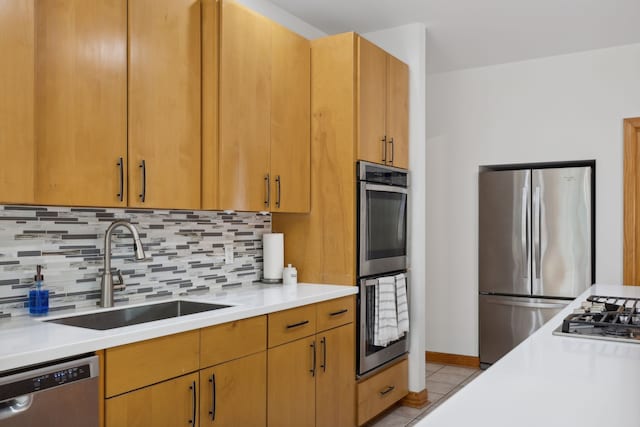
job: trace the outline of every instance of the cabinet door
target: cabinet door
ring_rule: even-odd
[[[268,426],[272,427],[289,426],[315,426],[315,376],[316,372],[315,337],[309,337],[276,347],[268,350],[268,383],[267,402]]]
[[[356,417],[355,368],[355,351],[354,324],[348,324],[316,335],[317,348],[318,372],[316,383],[316,427],[349,426],[355,425]]]
[[[266,350],[259,353],[219,365],[200,371],[200,426],[227,426],[231,427],[236,426],[257,427],[266,425]]]
[[[0,109],[0,156],[2,163],[0,170],[0,203],[33,203],[34,167],[34,40],[34,0],[0,0],[0,26],[2,33],[0,40]]]
[[[271,35],[271,24],[267,19],[231,1],[223,1],[221,12],[220,83],[219,90],[220,99],[219,108],[219,208],[249,211],[263,211],[269,209],[269,167],[270,109]]]
[[[387,154],[388,164],[398,167],[408,169],[409,143],[409,122],[408,118],[409,110],[409,70],[407,65],[395,58],[389,55],[388,57],[387,88],[387,107],[386,118],[387,122],[386,126],[387,132]]]
[[[201,185],[201,8],[199,0],[129,0],[129,205],[139,207],[200,209]]]
[[[89,2],[81,0],[38,1],[36,9],[36,123],[36,203],[90,206],[125,206],[126,162],[127,137],[126,132],[126,81],[127,69],[126,46],[127,31],[126,0],[101,0]]]
[[[146,427],[150,426],[159,427],[192,426],[197,425],[196,412],[198,385],[198,373],[193,373],[147,387],[115,397],[106,400],[105,406],[105,427]]]
[[[357,73],[358,85],[358,130],[357,159],[378,163],[385,163],[387,159],[386,150],[385,123],[387,54],[381,49],[365,39],[358,37],[358,69]]]
[[[271,156],[272,195],[271,211],[299,213],[310,211],[310,44],[308,40],[272,22],[271,111],[271,136],[270,140]]]

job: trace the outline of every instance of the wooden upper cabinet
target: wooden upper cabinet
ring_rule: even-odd
[[[219,208],[246,211],[308,212],[310,208],[310,42],[296,34],[231,0],[223,0],[220,21],[219,149],[218,184]]]
[[[272,22],[271,95],[271,174],[272,190],[271,211],[299,213],[310,211],[310,41]]]
[[[34,32],[35,9],[34,0],[0,0],[0,27],[2,34],[0,38],[0,107],[0,157],[3,163],[0,169],[0,203],[33,203],[34,175]]]
[[[43,204],[102,206],[126,206],[126,156],[127,144],[126,127],[127,89],[126,84],[127,66],[126,62],[127,14],[125,0],[101,0],[89,2],[82,0],[37,1],[36,10],[36,117],[35,126],[36,148],[36,202]]]
[[[362,160],[404,168],[408,168],[408,117],[409,75],[408,66],[365,39],[358,36],[358,47],[357,51],[358,65],[357,73],[358,89],[358,120],[357,157]]]
[[[378,163],[386,163],[386,131],[385,127],[386,111],[386,88],[387,54],[380,48],[365,39],[358,37],[358,60],[357,64],[358,96],[358,136],[357,145],[358,159]]]
[[[387,150],[387,161],[390,165],[401,168],[408,169],[409,146],[409,68],[406,64],[389,55],[387,65],[387,99],[386,108]]]
[[[129,102],[128,127],[129,133],[128,156],[129,186],[129,206],[156,208],[179,208],[200,209],[201,189],[201,6],[199,0],[129,0]]]
[[[221,9],[219,115],[219,208],[246,211],[263,211],[269,209],[270,181],[274,179],[269,174],[270,160],[270,119],[271,97],[270,83],[271,79],[271,24],[269,20],[232,1],[223,1]]]

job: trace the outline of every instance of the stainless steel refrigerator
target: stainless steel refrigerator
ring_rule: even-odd
[[[592,190],[593,168],[589,167],[554,167],[535,169],[503,170],[482,170],[479,175],[479,346],[481,366],[485,367],[495,362],[536,330],[593,283],[593,195]]]

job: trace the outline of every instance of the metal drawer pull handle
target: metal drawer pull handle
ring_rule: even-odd
[[[316,367],[316,345],[314,340],[310,345],[311,350],[312,354],[312,367],[310,370],[312,377],[315,377]]]
[[[264,203],[266,208],[268,208],[270,204],[270,175],[266,174],[264,178],[265,184],[265,199]]]
[[[197,400],[196,391],[196,383],[197,382],[193,381],[191,386],[189,387],[192,392],[192,419],[190,419],[188,423],[192,425],[195,425],[196,419],[196,398]]]
[[[323,361],[321,365],[320,366],[323,370],[323,372],[326,372],[327,362],[327,344],[326,337],[324,337],[321,339],[321,343],[323,346]]]
[[[292,324],[289,324],[285,327],[288,329],[294,328],[297,327],[302,326],[309,323],[309,320],[306,320]]]
[[[142,160],[140,165],[142,176],[142,190],[140,194],[139,195],[141,202],[145,203],[146,195],[146,164],[145,160]]]
[[[349,311],[347,310],[349,309],[343,309],[338,311],[330,313],[329,315],[331,316],[335,316],[343,314]]]
[[[280,175],[277,175],[276,178],[276,207],[279,208],[280,208],[281,202],[281,180]]]
[[[212,400],[211,405],[212,403],[211,409],[209,412],[212,421],[216,420],[215,419],[216,411],[216,387],[215,374],[211,374],[213,375],[209,378],[209,381],[212,385]]]
[[[124,179],[123,163],[123,159],[124,158],[120,157],[118,162],[117,165],[119,168],[119,193],[116,195],[121,203],[123,201]]]
[[[394,138],[392,137],[389,142],[391,146],[391,158],[389,162],[389,163],[393,164],[394,160],[394,142]]]
[[[379,392],[380,396],[383,396],[389,393],[395,389],[395,386],[389,386],[384,390]]]
[[[387,148],[386,143],[387,145],[387,140],[386,135],[381,139],[382,145],[382,152],[383,154],[382,161],[385,165],[387,161],[386,151],[387,153]]]

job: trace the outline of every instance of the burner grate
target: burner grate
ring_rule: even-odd
[[[566,333],[570,333],[572,328],[587,327],[602,328],[605,335],[614,336],[631,336],[640,333],[640,298],[616,297],[592,295],[588,297],[586,301],[582,303],[582,308],[567,316],[563,321],[562,332]]]

